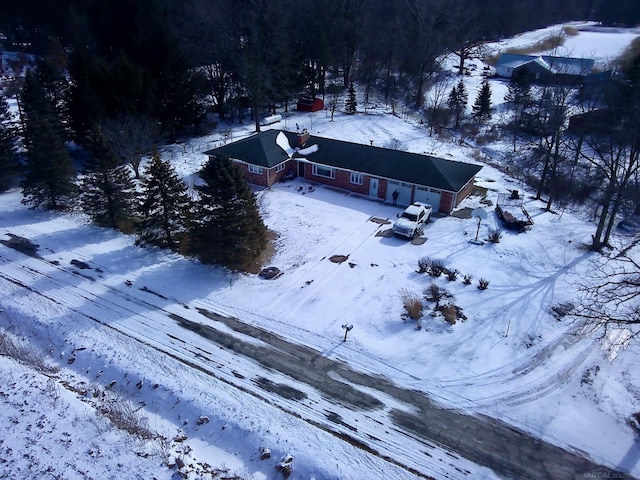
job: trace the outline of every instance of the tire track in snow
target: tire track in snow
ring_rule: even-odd
[[[470,474],[465,460],[452,452],[458,451],[472,461],[504,473],[538,477],[540,472],[532,473],[543,462],[533,462],[527,466],[519,464],[523,448],[533,456],[543,454],[545,461],[544,469],[548,472],[589,471],[595,467],[589,461],[534,439],[522,432],[487,417],[471,416],[436,406],[423,394],[401,388],[382,378],[360,373],[325,357],[312,349],[289,343],[280,337],[232,318],[214,316],[215,321],[221,322],[235,332],[259,338],[275,348],[257,351],[259,365],[253,364],[252,373],[266,367],[262,376],[270,378],[275,375],[302,391],[316,390],[315,381],[297,376],[317,370],[321,373],[337,369],[341,378],[334,386],[350,389],[355,388],[374,395],[385,405],[393,398],[394,405],[377,410],[364,412],[356,405],[342,405],[320,396],[307,403],[295,402],[277,395],[268,395],[245,378],[240,380],[231,370],[226,370],[225,356],[239,354],[235,349],[222,349],[220,359],[209,359],[201,353],[194,354],[194,346],[189,346],[189,339],[182,335],[180,345],[170,345],[166,343],[165,331],[141,332],[136,328],[137,315],[152,319],[157,330],[161,319],[176,319],[176,314],[165,305],[149,306],[147,310],[131,317],[125,325],[86,314],[81,306],[74,306],[66,295],[53,300],[67,303],[69,308],[77,313],[123,333],[175,358],[272,404],[365,450],[420,476],[436,473],[449,478],[467,478]],[[179,310],[184,321],[201,326],[203,321],[192,310]],[[336,423],[327,419],[327,413],[337,409],[341,418],[349,422]],[[66,272],[74,281],[67,282],[66,290],[79,288],[72,272]],[[232,341],[248,347],[255,347],[232,335]],[[24,284],[25,288],[39,295],[45,295],[42,291]],[[43,288],[50,281],[45,273],[41,278]],[[358,418],[372,418],[374,423],[358,422]],[[205,366],[204,360],[217,362],[213,368]],[[2,278],[16,282],[10,275],[3,273]],[[284,350],[286,354],[281,361],[276,357]],[[297,373],[291,377],[290,367],[295,367]],[[29,275],[37,275],[37,269],[30,269]],[[274,355],[275,363],[270,364],[268,359]],[[453,459],[448,462],[442,462],[448,455]],[[150,333],[158,334],[165,340],[160,340]],[[212,338],[216,339],[223,330],[219,330]],[[92,293],[80,292],[81,298]],[[65,282],[57,279],[56,287]],[[496,447],[502,453],[495,457]],[[532,441],[536,448],[530,449]]]

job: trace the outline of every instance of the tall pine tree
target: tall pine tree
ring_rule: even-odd
[[[459,127],[465,112],[468,99],[467,91],[463,80],[461,78],[457,85],[453,87],[447,101],[449,109],[453,112],[455,121],[455,128]]]
[[[345,113],[350,114],[355,114],[357,111],[357,103],[355,87],[353,82],[349,82],[348,93],[347,99],[345,103]]]
[[[173,250],[178,250],[180,243],[180,238],[189,228],[191,201],[187,193],[187,187],[177,175],[169,162],[162,160],[158,151],[154,150],[151,160],[145,171],[145,176],[142,182],[142,190],[140,194],[138,207],[141,218],[138,228],[138,243],[167,247]]]
[[[17,155],[16,130],[13,126],[13,117],[10,113],[5,95],[0,90],[0,192],[4,191],[11,187],[15,178],[20,171],[20,166]]]
[[[52,103],[33,72],[29,70],[25,77],[21,98],[23,119],[24,139],[26,150],[25,176],[22,182],[23,203],[31,205],[34,209],[43,205],[49,209],[57,209],[65,207],[70,200],[75,188],[73,181],[74,167],[65,142],[64,129]]]
[[[491,118],[492,114],[491,112],[492,108],[491,95],[492,95],[491,88],[487,79],[483,80],[483,81],[473,106],[473,115],[480,120],[487,120]]]
[[[202,262],[220,264],[234,270],[247,270],[256,265],[257,258],[268,244],[267,230],[260,216],[254,195],[249,188],[241,171],[226,156],[211,157],[200,173],[203,184],[196,187],[200,197],[197,206],[197,212],[192,232],[192,242],[193,252]]]
[[[93,134],[90,150],[90,157],[85,166],[85,171],[81,183],[81,204],[84,212],[91,217],[96,224],[106,227],[128,230],[128,224],[133,215],[133,207],[135,203],[135,187],[128,167],[121,164],[106,145],[100,134],[96,130]]]

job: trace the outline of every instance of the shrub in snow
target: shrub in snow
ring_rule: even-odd
[[[0,332],[0,355],[4,355],[13,359],[23,364],[30,366],[40,373],[49,374],[57,373],[59,368],[50,364],[44,355],[39,351],[26,342],[18,338],[11,336],[4,332]]]
[[[459,272],[457,269],[447,269],[446,272],[446,276],[449,281],[455,281]]]
[[[431,264],[431,259],[428,257],[421,257],[418,261],[418,268],[417,273],[427,273]]]
[[[196,425],[200,426],[201,425],[206,424],[204,423],[209,423],[209,418],[206,416],[200,416],[196,423]]]
[[[154,437],[154,434],[148,426],[148,419],[144,416],[129,402],[119,399],[115,399],[111,401],[105,401],[103,405],[99,408],[99,412],[109,418],[115,427],[125,431],[142,439],[150,439]]]
[[[463,313],[461,308],[453,304],[449,303],[449,304],[443,306],[439,308],[444,318],[449,324],[454,325],[459,320],[466,320],[467,318]]]
[[[463,284],[465,285],[469,285],[472,283],[472,279],[473,279],[471,275],[466,275],[466,273],[463,277]]]
[[[276,469],[282,474],[284,479],[287,479],[291,474],[293,469],[292,466],[292,462],[294,458],[292,455],[288,454],[276,465]]]
[[[444,272],[445,268],[444,264],[441,260],[437,260],[435,259],[430,261],[432,262],[431,263],[428,271],[427,272],[430,276],[434,277],[438,277]]]
[[[440,306],[440,302],[445,299],[453,299],[453,295],[447,290],[432,282],[430,285],[425,288],[423,292],[423,296],[425,300],[431,302],[435,302],[434,310],[439,310]]]
[[[495,244],[499,243],[502,237],[502,231],[499,229],[489,228],[487,240],[491,243]]]
[[[423,307],[422,301],[419,295],[414,292],[407,289],[401,289],[400,294],[403,305],[406,311],[406,315],[410,318],[417,321],[422,317],[422,313]]]
[[[490,282],[487,280],[483,278],[481,278],[480,280],[479,278],[478,289],[482,290],[486,290],[487,289]]]
[[[270,458],[271,456],[271,451],[269,448],[265,447],[261,447],[260,450],[260,460],[265,460]]]
[[[550,312],[555,319],[559,321],[564,317],[569,314],[575,309],[575,305],[570,302],[564,302],[566,303],[561,303],[554,305],[550,308]]]

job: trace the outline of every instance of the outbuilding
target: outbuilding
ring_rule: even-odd
[[[312,112],[318,111],[324,109],[324,104],[323,100],[319,98],[309,97],[301,97],[297,103],[297,111]]]

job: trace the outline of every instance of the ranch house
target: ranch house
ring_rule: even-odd
[[[267,130],[238,141],[205,152],[207,156],[226,155],[243,170],[249,183],[267,187],[290,178],[301,177],[312,183],[324,184],[376,199],[391,202],[394,192],[398,191],[397,204],[407,205],[417,201],[428,202],[434,210],[449,215],[457,205],[472,192],[474,177],[482,167],[478,165],[412,153],[313,136],[305,131],[298,133],[275,130]]]

